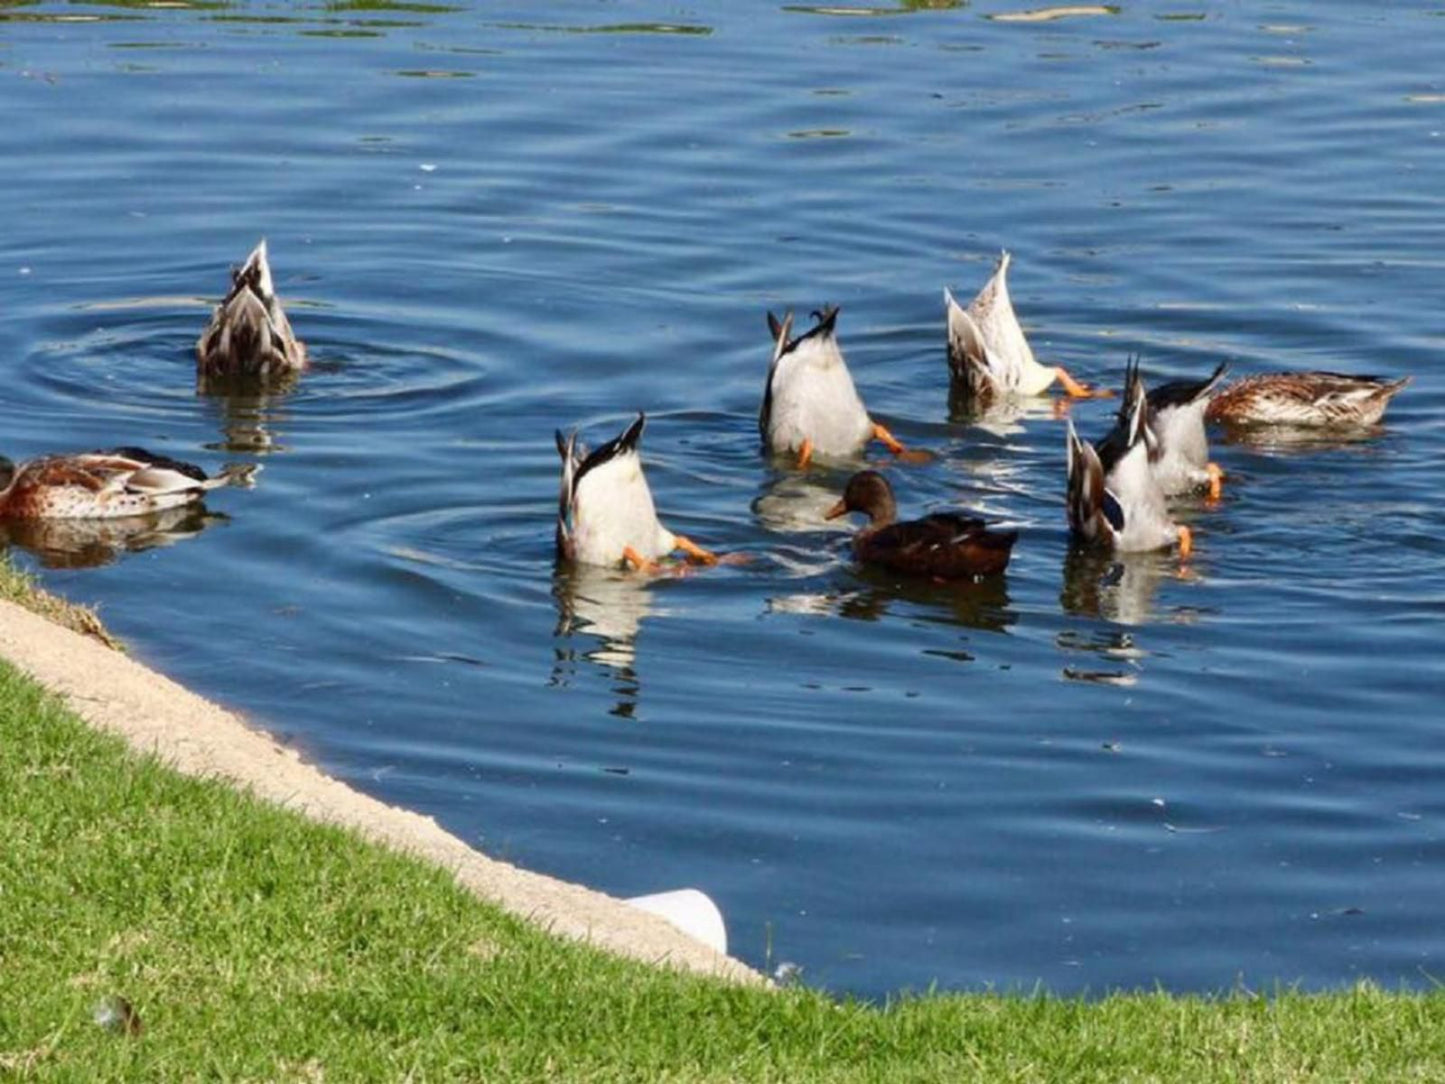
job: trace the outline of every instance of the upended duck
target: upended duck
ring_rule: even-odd
[[[1210,422],[1239,425],[1273,425],[1299,427],[1366,427],[1378,423],[1393,397],[1411,381],[1409,376],[1392,379],[1374,376],[1355,376],[1325,371],[1260,374],[1245,377],[1225,387],[1213,397],[1206,415]]]
[[[797,338],[790,338],[793,315],[789,311],[780,322],[770,311],[766,316],[774,347],[759,417],[759,426],[767,451],[776,454],[796,452],[798,468],[807,466],[814,456],[837,459],[854,456],[871,440],[878,439],[895,455],[906,454],[906,448],[882,425],[869,416],[854,384],[836,338],[837,306],[828,306],[820,312],[814,311],[815,326]]]
[[[948,354],[951,377],[955,387],[961,387],[972,400],[984,405],[1007,396],[1035,396],[1044,393],[1056,380],[1071,397],[1109,397],[1112,391],[1093,391],[1073,378],[1063,367],[1047,367],[1036,360],[1012,306],[1006,278],[1011,261],[1010,252],[1002,251],[994,273],[966,308],[961,306],[947,287],[944,291],[948,331]]]
[[[1220,363],[1209,378],[1197,381],[1179,380],[1160,385],[1147,391],[1146,438],[1151,466],[1166,497],[1206,486],[1211,499],[1218,500],[1222,489],[1223,470],[1210,460],[1204,417],[1218,386],[1228,368],[1228,363]],[[1131,358],[1126,369],[1125,391],[1117,422],[1125,427],[1137,393],[1135,384],[1143,384],[1138,358]]]
[[[637,569],[657,569],[660,559],[680,549],[697,563],[716,564],[717,557],[685,537],[667,530],[659,521],[637,448],[645,425],[645,414],[640,412],[634,422],[617,437],[588,453],[576,434],[556,433],[556,446],[563,463],[555,538],[558,557],[584,564],[607,566],[629,565]]]
[[[16,465],[0,456],[0,516],[22,519],[73,519],[141,516],[200,501],[206,492],[223,486],[249,484],[259,465],[229,465],[211,477],[200,467],[132,446],[102,451],[45,456]]]
[[[1141,380],[1134,383],[1127,413],[1103,440],[1092,446],[1077,436],[1071,417],[1068,422],[1066,510],[1071,531],[1076,540],[1087,545],[1106,546],[1120,552],[1150,551],[1178,544],[1181,556],[1188,556],[1193,548],[1190,528],[1176,523],[1169,516],[1165,495],[1149,459],[1147,414],[1148,406]]]
[[[230,291],[214,311],[209,325],[197,342],[198,371],[203,380],[231,377],[265,378],[300,372],[307,364],[306,348],[295,336],[275,291],[267,256],[267,246],[264,238],[251,253],[240,269],[233,271]]]
[[[865,514],[870,522],[853,536],[852,547],[859,562],[903,573],[941,580],[959,580],[999,574],[1006,570],[1018,532],[990,531],[981,518],[953,513],[934,513],[917,520],[896,522],[896,503],[889,481],[876,471],[866,470],[852,475],[838,503],[825,516],[831,520],[855,511]]]

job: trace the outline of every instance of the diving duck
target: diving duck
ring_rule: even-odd
[[[198,369],[202,378],[244,377],[263,378],[298,372],[307,365],[306,348],[295,336],[275,292],[267,257],[267,246],[263,238],[239,270],[233,270],[231,289],[215,310],[209,325],[197,342]]]
[[[1377,424],[1392,398],[1411,381],[1409,376],[1393,379],[1370,376],[1356,376],[1324,371],[1252,375],[1238,380],[1216,394],[1209,405],[1206,416],[1210,422],[1240,425],[1275,425],[1305,427],[1364,427]]]
[[[955,386],[964,388],[969,399],[984,405],[1003,396],[1039,396],[1057,380],[1070,397],[1111,396],[1111,391],[1094,392],[1074,379],[1063,367],[1046,367],[1036,360],[1014,311],[1007,286],[1007,272],[1012,258],[1009,252],[1002,251],[994,273],[965,310],[948,289],[944,290],[948,330],[948,355],[951,376]]]
[[[1071,417],[1068,422],[1066,510],[1071,531],[1076,539],[1087,544],[1105,545],[1121,552],[1149,551],[1178,544],[1181,556],[1187,557],[1193,548],[1190,528],[1174,523],[1169,516],[1164,492],[1150,462],[1147,400],[1141,380],[1133,382],[1128,413],[1103,440],[1093,446],[1077,437]]]
[[[1199,381],[1171,381],[1147,391],[1147,439],[1151,467],[1167,497],[1201,487],[1207,487],[1211,499],[1218,500],[1222,488],[1223,470],[1209,459],[1205,415],[1217,387],[1229,365],[1221,362],[1210,377]],[[1127,366],[1124,396],[1121,402],[1118,420],[1119,426],[1128,426],[1128,413],[1138,393],[1135,384],[1143,385],[1139,362],[1131,358]]]
[[[953,513],[934,513],[917,520],[896,522],[896,504],[890,484],[882,474],[867,469],[852,475],[839,502],[825,516],[831,520],[855,511],[866,515],[870,523],[855,534],[851,543],[858,561],[903,573],[941,580],[958,580],[998,574],[1006,569],[1018,532],[988,531],[982,519]]]
[[[226,485],[247,485],[260,466],[254,465],[228,465],[213,477],[197,466],[130,446],[103,451],[45,456],[17,465],[0,456],[0,516],[22,519],[74,519],[140,516],[200,501],[207,491]]]
[[[715,564],[717,557],[686,538],[667,530],[659,521],[638,452],[638,444],[645,425],[645,414],[640,412],[634,422],[617,437],[588,454],[575,432],[568,435],[556,431],[556,446],[563,463],[555,538],[558,557],[589,565],[616,566],[624,563],[639,569],[655,570],[661,558],[679,549],[699,563]]]
[[[871,439],[882,441],[895,456],[906,450],[883,425],[871,420],[859,396],[836,339],[837,306],[814,312],[815,326],[795,339],[790,337],[792,317],[791,311],[780,321],[769,311],[767,319],[774,346],[758,423],[767,450],[772,453],[796,452],[798,468],[806,467],[815,455],[835,459],[852,457]]]

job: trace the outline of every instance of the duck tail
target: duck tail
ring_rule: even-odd
[[[581,458],[578,445],[578,436],[576,432],[565,434],[559,429],[555,431],[556,446],[562,463],[555,537],[558,557],[567,558],[572,557],[572,540],[571,517],[575,487],[576,472]]]
[[[982,530],[972,534],[967,541],[970,566],[976,569],[976,575],[995,575],[1004,572],[1010,560],[1012,549],[1018,538],[1018,531],[996,531]]]
[[[1086,538],[1092,538],[1096,530],[1097,520],[1104,503],[1105,492],[1103,467],[1096,451],[1078,436],[1070,417],[1067,428],[1067,464],[1066,509],[1069,525],[1074,534]]]
[[[995,390],[986,346],[979,327],[964,307],[960,305],[946,287],[944,292],[947,318],[948,360],[951,380],[955,388],[961,389],[969,400],[982,400]]]

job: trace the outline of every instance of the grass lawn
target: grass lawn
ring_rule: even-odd
[[[1445,995],[1393,994],[1366,985],[1328,996],[1177,998],[1151,993],[1087,1000],[976,994],[903,999],[885,1008],[835,1000],[807,989],[746,989],[649,968],[544,936],[457,888],[447,874],[213,783],[181,777],[86,726],[14,669],[0,662],[0,1080],[556,1080],[579,1081],[1264,1081],[1445,1080]]]

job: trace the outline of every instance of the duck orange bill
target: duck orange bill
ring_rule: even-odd
[[[841,499],[825,514],[825,519],[830,520],[835,519],[847,514],[848,510],[845,501]]]

